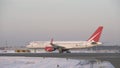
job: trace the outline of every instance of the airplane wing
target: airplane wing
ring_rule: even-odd
[[[59,44],[54,44],[53,41],[53,37],[50,42],[50,45],[52,46],[46,46],[45,49],[46,51],[51,52],[57,50],[59,51],[59,53],[67,52],[68,53],[72,53],[68,50],[70,49],[68,49],[63,46],[57,45]]]
[[[57,44],[52,44],[50,45],[55,46],[53,47],[58,49],[59,48],[66,48],[62,46],[60,46]]]
[[[60,54],[61,53],[62,53],[66,51],[68,53],[70,53],[69,49],[66,48],[57,44],[53,44],[52,42],[51,46],[52,44],[53,51],[56,50],[58,50]]]

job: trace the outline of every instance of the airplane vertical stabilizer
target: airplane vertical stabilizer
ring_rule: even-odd
[[[98,28],[93,34],[87,41],[91,41],[98,42],[100,38],[102,32],[103,26],[99,26]]]

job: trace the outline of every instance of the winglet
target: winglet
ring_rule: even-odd
[[[50,43],[52,46],[53,42],[53,38],[51,38]]]
[[[91,41],[98,42],[100,38],[102,32],[103,26],[99,26],[97,29],[87,41]]]

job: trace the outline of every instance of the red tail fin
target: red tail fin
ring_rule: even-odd
[[[89,41],[91,41],[98,42],[100,38],[102,32],[103,26],[99,26],[98,28],[88,40]]]

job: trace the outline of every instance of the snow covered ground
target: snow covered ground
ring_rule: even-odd
[[[106,61],[102,62],[94,62],[93,64],[88,60],[75,60],[71,59],[59,58],[49,58],[35,57],[2,57],[4,56],[0,57],[0,68],[114,68],[112,64],[111,63]]]

